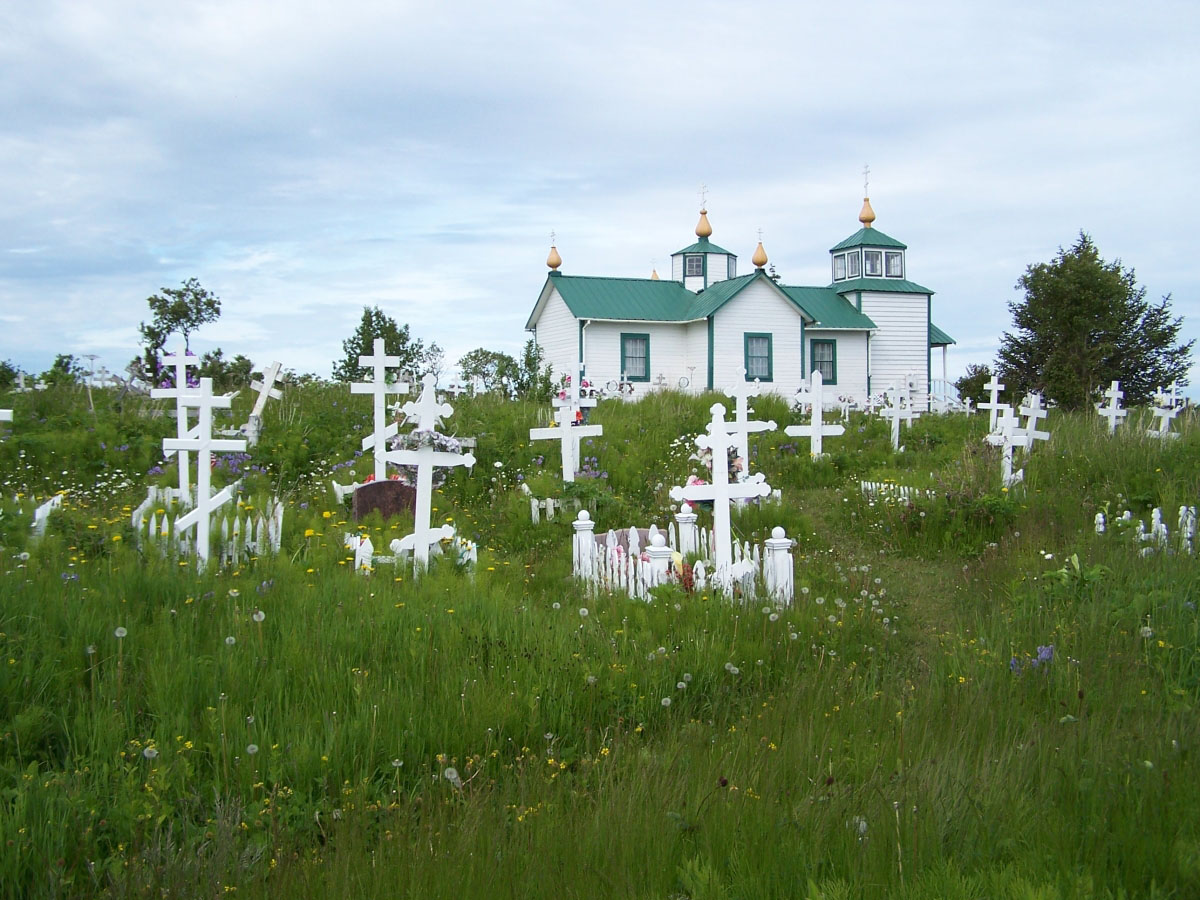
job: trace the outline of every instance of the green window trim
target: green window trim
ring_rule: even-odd
[[[823,371],[823,384],[837,384],[837,347],[836,340],[830,339],[811,339],[810,344],[810,372],[819,369],[822,362],[830,363],[831,377],[826,377]],[[828,350],[828,354],[822,352],[821,357],[828,355],[828,359],[818,358],[818,347],[823,351]]]
[[[773,337],[771,333],[744,333],[744,358],[745,380],[749,382],[756,380],[767,382],[773,381]],[[753,374],[754,369],[751,365],[751,341],[758,343],[755,349],[761,349],[761,339],[766,341],[766,369],[765,374]],[[760,360],[764,357],[762,353],[755,354],[755,358]]]
[[[629,382],[649,382],[651,369],[650,362],[650,333],[620,333],[620,367],[622,376]],[[627,352],[628,342],[632,340],[642,340],[645,344],[644,367],[644,375],[632,375],[627,370],[627,359],[633,358]]]
[[[703,255],[695,254],[690,254],[684,256],[684,277],[704,277],[704,259]],[[692,272],[693,267],[697,270]]]

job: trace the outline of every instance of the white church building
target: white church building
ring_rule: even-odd
[[[701,208],[695,242],[671,254],[671,279],[599,277],[567,275],[559,271],[563,261],[553,245],[547,263],[550,271],[526,325],[558,378],[582,368],[588,378],[597,383],[626,382],[636,392],[666,388],[726,391],[736,379],[759,380],[764,388],[790,397],[815,369],[836,395],[848,395],[858,402],[907,380],[917,398],[945,392],[945,350],[955,341],[931,322],[931,290],[907,278],[906,245],[873,227],[875,214],[866,198],[859,217],[862,228],[830,249],[830,283],[823,286],[791,286],[778,283],[766,273],[767,256],[760,240],[752,258],[753,272],[739,276],[736,255],[712,242],[707,210]],[[940,379],[934,379],[930,351],[942,348]]]

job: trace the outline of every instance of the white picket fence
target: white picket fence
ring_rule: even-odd
[[[569,498],[557,500],[550,498],[540,499],[530,496],[531,520],[534,524],[540,523],[542,514],[544,510],[546,521],[554,521],[557,512],[568,510],[574,512],[578,512],[582,506],[578,500]]]
[[[210,531],[221,545],[220,559],[223,564],[236,565],[249,557],[278,553],[281,545],[284,511],[284,503],[272,497],[262,509],[245,505],[244,499],[238,499],[235,490],[235,501],[221,508],[210,517]],[[169,554],[184,556],[194,554],[194,538],[191,533],[178,534],[175,529],[176,520],[188,511],[178,503],[178,489],[149,487],[146,499],[130,514],[139,547],[155,547],[163,557]]]
[[[899,485],[889,482],[878,482],[860,481],[860,489],[865,497],[893,497],[908,501],[924,498],[932,498],[936,496],[936,492],[932,490]]]
[[[395,564],[411,561],[412,554],[410,550],[401,551],[398,547],[400,540],[393,540],[391,546],[393,553],[389,555],[378,555],[368,534],[344,533],[344,546],[355,553],[354,570],[360,574],[369,575],[380,564]],[[476,543],[465,538],[456,536],[450,540],[450,548],[458,563],[473,571],[478,559],[478,547]],[[431,545],[431,555],[442,555],[442,541]]]
[[[1193,554],[1197,527],[1197,506],[1182,505],[1179,509],[1175,544],[1172,544],[1169,530],[1163,519],[1162,509],[1157,507],[1152,510],[1149,530],[1142,519],[1133,519],[1131,511],[1127,510],[1111,524],[1117,530],[1130,534],[1142,557],[1153,555],[1157,552],[1168,553],[1177,551],[1189,555]],[[1094,519],[1094,531],[1100,535],[1106,534],[1110,526],[1103,512],[1098,512]]]
[[[574,576],[586,584],[592,593],[620,591],[638,599],[648,600],[651,589],[679,577],[672,563],[676,551],[683,557],[698,554],[712,559],[713,551],[710,532],[696,524],[697,515],[684,503],[674,520],[664,532],[653,525],[646,529],[609,530],[601,540],[595,534],[595,524],[586,510],[581,510],[573,523],[572,563]],[[712,564],[699,561],[692,568],[692,584],[698,590],[727,581],[746,603],[757,594],[758,578],[763,578],[767,595],[781,606],[791,605],[794,592],[794,574],[791,553],[792,542],[778,526],[762,546],[736,541],[731,544],[733,562],[728,579],[713,579]]]

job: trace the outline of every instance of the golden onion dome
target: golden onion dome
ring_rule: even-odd
[[[707,218],[707,211],[703,207],[700,212],[700,217],[695,230],[696,235],[701,238],[707,238],[711,236],[713,230]]]
[[[865,228],[870,228],[875,220],[876,216],[870,204],[869,198],[864,197],[863,206],[858,218]]]
[[[752,257],[752,261],[755,266],[760,269],[764,268],[769,260],[761,241],[760,240]]]
[[[557,271],[562,263],[561,257],[557,250],[556,246],[552,244],[546,263],[551,270]]]
[[[660,280],[660,277],[657,272],[656,268],[652,268],[652,273],[650,277],[651,280]]]

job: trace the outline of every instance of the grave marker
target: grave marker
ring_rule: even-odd
[[[534,428],[529,430],[530,440],[559,440],[561,447],[562,478],[565,483],[574,483],[575,473],[579,466],[579,453],[580,441],[583,437],[598,436],[604,432],[602,426],[593,426],[575,425],[575,415],[569,406],[564,404],[558,407],[555,412],[557,427]]]
[[[389,385],[387,381],[387,369],[399,367],[400,357],[386,355],[385,344],[383,338],[374,338],[372,356],[359,356],[359,365],[372,367],[373,381],[351,383],[351,392],[357,394],[369,394],[373,396],[374,432],[362,439],[362,450],[373,449],[374,459],[374,477],[378,482],[386,478],[387,441],[398,433],[398,423],[386,421],[386,398],[388,394],[407,394],[409,389],[408,383],[399,382]]]
[[[181,461],[191,449],[197,452],[198,483],[196,506],[190,511],[176,520],[175,529],[177,534],[196,525],[196,551],[202,569],[209,559],[210,517],[213,512],[232,498],[232,490],[228,485],[215,495],[210,495],[211,487],[212,452],[245,451],[246,440],[215,440],[212,436],[212,411],[216,408],[230,408],[233,396],[213,396],[212,391],[212,378],[203,377],[196,393],[182,395],[182,403],[198,409],[198,422],[196,428],[183,437],[163,439],[163,449],[179,451]]]
[[[1171,431],[1171,422],[1182,410],[1180,403],[1181,398],[1177,395],[1177,384],[1173,382],[1168,391],[1164,391],[1161,386],[1154,396],[1155,405],[1152,409],[1152,413],[1158,420],[1157,426],[1148,430],[1147,434],[1161,439],[1170,438],[1177,438],[1180,433]]]
[[[1107,407],[1103,403],[1095,405],[1098,413],[1107,420],[1109,434],[1114,436],[1118,425],[1126,418],[1128,411],[1121,407],[1120,403],[1124,396],[1124,392],[1120,390],[1120,382],[1114,379],[1108,389],[1102,395],[1108,402]]]
[[[731,446],[736,446],[737,435],[729,430],[729,425],[724,418],[726,410],[722,404],[716,403],[711,408],[712,417],[707,434],[696,436],[695,441],[698,448],[712,450],[712,483],[673,487],[669,494],[674,501],[713,501],[715,578],[727,592],[738,574],[733,568],[731,540],[730,503],[736,500],[768,496],[771,490],[761,472],[748,477],[745,481],[731,484],[728,478],[728,451]]]
[[[476,458],[470,453],[462,454],[436,451],[431,444],[424,444],[416,449],[392,450],[386,454],[386,461],[399,465],[415,466],[417,470],[414,531],[402,539],[393,541],[390,546],[396,553],[412,549],[416,573],[424,570],[428,564],[430,545],[455,536],[455,527],[447,523],[435,529],[430,526],[433,471],[435,467],[473,466]],[[416,423],[412,434],[423,432],[437,433],[442,419],[453,414],[453,409],[449,404],[438,403],[436,393],[436,376],[431,373],[424,376],[422,392],[417,402],[404,403],[404,415]]]
[[[840,424],[824,425],[823,420],[824,399],[823,394],[823,378],[820,371],[813,369],[809,391],[812,412],[810,424],[789,426],[784,429],[786,435],[797,437],[808,437],[810,441],[810,452],[813,459],[820,459],[823,455],[823,436],[839,436],[844,434],[844,426]]]
[[[1019,447],[1027,450],[1030,445],[1030,438],[1019,426],[1019,420],[1013,413],[1011,407],[1004,405],[1003,414],[998,420],[997,429],[985,438],[988,443],[1002,448],[1002,479],[1004,488],[1010,488],[1024,480],[1024,470],[1013,472],[1012,464],[1014,448]]]
[[[776,430],[777,426],[773,420],[752,420],[748,417],[755,411],[748,405],[748,398],[759,395],[760,383],[757,378],[752,382],[746,380],[746,371],[744,367],[738,371],[742,378],[735,380],[734,387],[724,392],[735,400],[735,415],[729,430],[737,435],[737,455],[743,460],[742,475],[748,474],[749,458],[748,438],[750,433],[755,433]]]
[[[1048,412],[1042,405],[1042,396],[1040,392],[1035,391],[1027,395],[1022,406],[1018,409],[1018,413],[1026,418],[1025,424],[1023,429],[1028,438],[1028,450],[1031,452],[1037,440],[1049,440],[1050,433],[1046,431],[1040,431],[1037,427],[1039,420],[1048,416]]]
[[[985,390],[989,391],[990,397],[988,401],[976,403],[976,409],[989,409],[989,432],[995,431],[999,411],[1007,404],[1000,404],[998,400],[999,392],[1005,389],[1005,385],[998,382],[994,374],[989,381],[983,386]]]
[[[163,399],[176,398],[177,440],[182,441],[195,437],[197,432],[189,430],[187,409],[190,404],[185,403],[185,395],[194,389],[189,386],[188,367],[199,366],[199,358],[178,350],[174,354],[163,356],[162,361],[165,368],[175,369],[174,388],[152,388],[150,394],[152,398]],[[179,487],[177,497],[186,506],[191,506],[191,491],[189,458],[186,451],[178,454]],[[168,449],[164,443],[164,455],[168,458],[175,453],[175,449]]]

